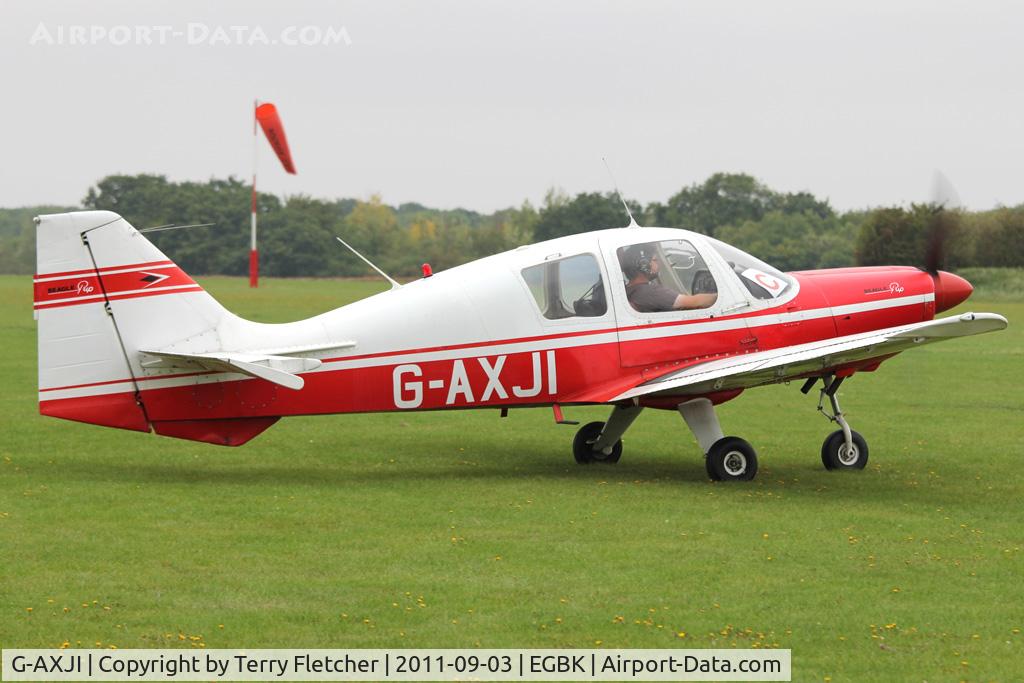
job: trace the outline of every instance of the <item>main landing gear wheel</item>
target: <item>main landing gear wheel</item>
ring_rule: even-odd
[[[757,472],[758,464],[756,452],[752,446],[742,438],[731,436],[721,438],[712,445],[706,457],[706,469],[709,477],[716,481],[748,481],[753,479]]]
[[[866,441],[858,432],[851,430],[852,448],[847,449],[844,433],[841,429],[833,432],[824,440],[821,450],[821,460],[827,470],[846,469],[864,469],[868,460],[869,451]]]
[[[621,457],[623,446],[620,438],[608,452],[594,450],[593,445],[599,438],[605,426],[605,422],[596,421],[586,424],[578,430],[573,442],[573,455],[578,464],[587,464],[592,462],[617,463]]]

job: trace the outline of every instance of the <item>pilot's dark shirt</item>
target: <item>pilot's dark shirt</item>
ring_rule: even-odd
[[[673,310],[675,302],[678,296],[677,292],[656,282],[629,284],[626,289],[628,300],[635,310],[639,312],[656,312]]]

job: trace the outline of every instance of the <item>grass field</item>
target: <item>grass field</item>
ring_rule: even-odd
[[[577,467],[570,453],[573,428],[555,425],[548,410],[520,410],[501,420],[495,411],[288,418],[243,448],[229,449],[39,417],[36,409],[35,342],[29,277],[0,277],[0,369],[0,644],[4,647],[568,647],[792,647],[794,681],[1024,680],[1024,303],[972,301],[964,309],[996,311],[1011,319],[1008,331],[914,350],[844,384],[842,400],[854,426],[870,441],[871,461],[863,473],[826,472],[817,453],[830,427],[795,385],[754,390],[720,409],[724,429],[751,440],[761,455],[761,473],[751,484],[709,483],[696,443],[676,413],[647,410],[627,435],[621,464]],[[207,278],[202,282],[233,311],[261,321],[297,319],[380,290],[377,282],[267,281],[252,293],[241,279]],[[567,410],[574,420],[604,419],[605,408]]]

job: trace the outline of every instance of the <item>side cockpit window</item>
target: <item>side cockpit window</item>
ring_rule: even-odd
[[[716,282],[703,258],[689,241],[678,239],[632,245],[620,248],[617,253],[621,267],[628,301],[637,312],[660,312],[677,310],[710,308],[717,300],[718,290]]]
[[[523,269],[522,275],[544,317],[553,320],[575,317],[599,317],[607,313],[607,303],[603,281],[597,259],[591,254],[581,254],[565,258],[557,258]]]

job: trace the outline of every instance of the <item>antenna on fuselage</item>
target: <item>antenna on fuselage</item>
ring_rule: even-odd
[[[640,227],[638,223],[635,220],[628,205],[625,201],[618,187],[618,185],[607,161],[603,156],[602,160],[611,179],[617,195],[622,203],[630,220],[628,227],[633,228]]]
[[[389,276],[383,271],[338,236],[335,236],[337,240],[368,265],[388,281],[391,285],[392,290],[400,288],[400,284]]]

